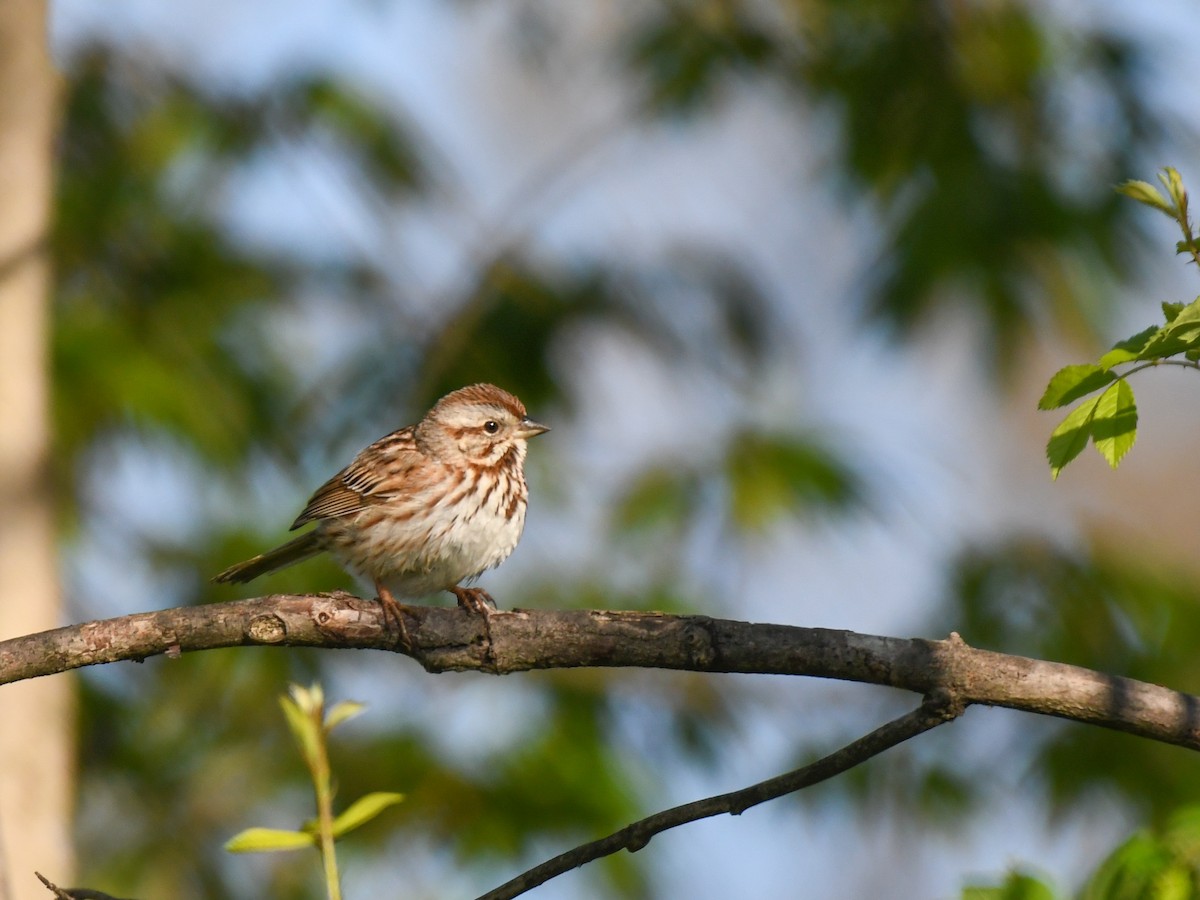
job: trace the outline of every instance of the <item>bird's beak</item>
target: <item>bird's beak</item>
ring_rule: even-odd
[[[550,430],[549,426],[543,425],[533,421],[526,417],[519,422],[516,437],[520,439],[527,439],[541,434]]]

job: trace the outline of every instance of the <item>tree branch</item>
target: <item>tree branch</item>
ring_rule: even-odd
[[[0,642],[0,684],[102,663],[224,647],[256,645],[386,649],[406,653],[431,672],[472,670],[503,674],[534,669],[578,667],[633,667],[825,677],[900,688],[928,696],[942,691],[970,704],[999,706],[1107,727],[1159,741],[1200,750],[1200,698],[1154,685],[1073,666],[970,648],[956,634],[943,641],[875,636],[843,631],[653,613],[592,610],[500,610],[485,618],[453,608],[405,606],[405,625],[410,644],[401,648],[394,632],[386,632],[379,603],[338,593],[322,595],[284,595],[145,613],[71,626]]]
[[[60,888],[40,873],[35,871],[36,876],[48,890],[52,892],[57,900],[121,900],[103,892],[82,888]]]
[[[739,815],[748,808],[813,785],[838,775],[898,744],[961,715],[964,708],[950,697],[943,695],[936,698],[929,698],[918,708],[899,718],[889,722],[850,744],[804,767],[743,789],[685,804],[653,814],[598,840],[584,844],[542,863],[481,896],[478,900],[510,900],[555,877],[587,863],[625,849],[635,852],[641,849],[656,835],[666,830],[701,819],[721,814]]]

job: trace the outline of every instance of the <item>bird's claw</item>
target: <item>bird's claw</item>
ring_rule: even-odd
[[[395,599],[394,595],[386,587],[377,584],[378,599],[382,606],[384,626],[389,631],[394,627],[399,645],[408,650],[412,649],[414,645],[405,623],[404,618],[405,607]]]
[[[469,588],[455,587],[450,590],[456,597],[459,607],[476,614],[486,616],[497,609],[495,601],[487,591],[481,588]]]

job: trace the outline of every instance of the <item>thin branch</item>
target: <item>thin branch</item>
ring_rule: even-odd
[[[1156,359],[1145,362],[1129,369],[1119,375],[1117,379],[1128,379],[1131,375],[1146,369],[1170,365],[1193,369],[1200,369],[1200,362],[1185,360],[1171,359]]]
[[[756,805],[803,789],[834,777],[907,740],[961,715],[964,706],[945,696],[928,698],[920,707],[884,725],[846,746],[804,767],[742,789],[685,804],[648,816],[605,837],[582,845],[544,862],[481,896],[478,900],[510,900],[555,877],[587,863],[625,849],[636,853],[656,835],[671,828],[720,814],[738,815]]]
[[[34,871],[36,876],[54,895],[57,900],[121,900],[104,892],[83,888],[61,888],[54,884],[39,872]]]
[[[471,670],[499,674],[538,669],[582,667],[630,667],[824,677],[899,688],[923,695],[946,692],[969,704],[999,706],[1092,724],[1200,750],[1200,698],[1143,682],[1078,667],[971,648],[955,634],[947,640],[904,639],[831,630],[656,613],[595,610],[519,610],[494,612],[485,618],[450,607],[405,606],[405,630],[411,642],[400,648],[395,631],[387,631],[379,603],[341,594],[283,595],[140,614],[70,626],[0,642],[0,684],[97,664],[224,647],[257,645],[384,649],[408,654],[430,672]]]

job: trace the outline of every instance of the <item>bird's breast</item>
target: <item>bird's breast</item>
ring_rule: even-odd
[[[523,530],[526,507],[526,490],[523,478],[513,477],[503,470],[479,468],[461,471],[443,481],[444,490],[394,499],[364,509],[353,515],[320,523],[324,544],[345,569],[370,580],[386,582],[399,596],[416,597],[452,587],[503,562],[514,551]]]

